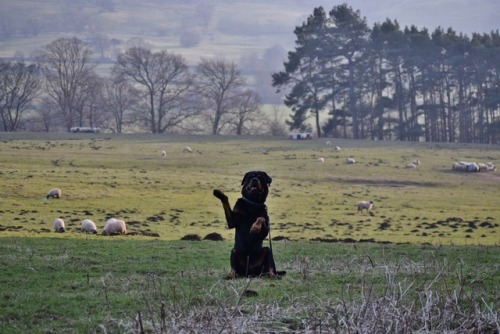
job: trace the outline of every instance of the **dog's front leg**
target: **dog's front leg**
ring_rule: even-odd
[[[213,191],[213,195],[218,198],[221,202],[223,207],[226,220],[229,228],[230,228],[234,227],[233,220],[233,212],[230,206],[228,198],[221,190],[216,189]]]

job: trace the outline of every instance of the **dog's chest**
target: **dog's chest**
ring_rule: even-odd
[[[268,221],[268,216],[266,206],[262,204],[263,205],[256,205],[246,202],[240,198],[237,202],[233,211],[237,215],[240,224],[249,225],[253,224],[258,217],[263,217]]]

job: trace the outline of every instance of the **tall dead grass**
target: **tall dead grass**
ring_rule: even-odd
[[[313,284],[309,295],[305,296],[284,294],[277,298],[265,298],[258,289],[263,279],[221,280],[201,291],[176,291],[176,285],[157,276],[150,276],[145,283],[140,302],[137,306],[137,313],[120,320],[111,318],[97,328],[95,332],[167,333],[377,333],[500,333],[500,323],[498,307],[499,296],[497,290],[492,293],[481,287],[481,277],[464,277],[460,266],[451,266],[445,262],[423,260],[420,264],[409,259],[397,264],[384,263],[376,264],[368,255],[332,263],[328,261],[313,262],[306,258],[298,258],[290,262],[287,269],[293,273],[285,277],[286,284],[307,284],[315,279],[315,275],[326,276],[324,284],[338,284],[332,278],[345,278],[346,283],[342,283],[340,298],[324,298],[320,291],[315,291]],[[279,279],[270,286],[281,284]]]

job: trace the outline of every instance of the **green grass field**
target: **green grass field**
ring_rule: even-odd
[[[494,146],[333,140],[330,146],[324,140],[298,141],[268,137],[172,136],[142,135],[12,134],[0,133],[0,170],[3,188],[0,198],[0,333],[35,333],[132,332],[142,325],[145,332],[221,333],[258,331],[299,332],[404,332],[403,327],[413,332],[496,332],[499,328],[500,278],[498,172],[464,173],[450,171],[453,161],[492,161],[498,165],[500,150]],[[282,279],[226,280],[234,231],[226,230],[222,208],[212,192],[215,187],[225,191],[232,204],[239,196],[241,177],[250,169],[264,169],[274,178],[267,202],[277,268],[288,272]],[[128,235],[113,237],[82,234],[79,230],[81,219],[94,219],[100,231],[110,215],[127,221]],[[213,232],[221,234],[226,241],[180,241],[188,233],[202,237]],[[52,220],[57,217],[65,219],[67,231],[61,235],[52,231]],[[358,200],[374,200],[374,207],[370,213],[355,211]],[[62,189],[62,199],[45,199],[46,192],[54,186]],[[403,168],[416,158],[423,163],[416,169]],[[358,163],[346,165],[345,158],[354,157]],[[185,145],[191,146],[193,153],[182,152]],[[165,158],[160,157],[161,150],[168,152]],[[324,163],[316,162],[317,157],[324,157]]]
[[[52,232],[52,220],[59,217],[66,221],[69,235],[78,234],[81,219],[90,218],[102,229],[107,217],[114,216],[129,222],[129,231],[137,234],[158,233],[163,240],[177,240],[187,234],[205,235],[214,231],[230,239],[233,232],[226,230],[222,209],[211,191],[217,187],[228,194],[232,203],[240,196],[240,182],[244,173],[253,169],[264,169],[274,178],[267,203],[272,225],[272,236],[294,240],[329,239],[370,239],[394,243],[409,242],[461,245],[465,244],[498,245],[500,212],[498,204],[498,187],[500,176],[497,172],[463,173],[451,171],[452,162],[460,160],[496,162],[500,160],[500,150],[496,147],[374,142],[364,141],[334,141],[330,147],[323,140],[303,141],[269,138],[180,137],[133,135],[119,137],[103,135],[97,137],[70,135],[43,138],[13,137],[4,134],[0,146],[0,162],[3,185],[0,228],[3,235],[44,235]],[[371,212],[357,213],[356,203],[362,200],[373,200],[374,206]],[[59,186],[63,192],[62,200],[45,199],[46,191]],[[405,169],[406,163],[418,158],[422,163],[417,169]],[[345,163],[347,157],[354,157],[358,163],[351,165]],[[193,153],[182,152],[185,145],[192,146]],[[166,159],[159,156],[162,149],[168,153]],[[333,152],[336,145],[341,147],[341,152]],[[324,164],[314,160],[324,156]]]

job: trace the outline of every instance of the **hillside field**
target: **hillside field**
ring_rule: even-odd
[[[65,219],[68,232],[63,237],[78,237],[81,219],[90,218],[102,229],[107,217],[123,218],[128,224],[129,233],[138,237],[155,235],[164,240],[178,240],[188,234],[206,235],[215,232],[230,240],[233,231],[226,230],[222,208],[212,192],[215,187],[227,193],[232,204],[240,195],[240,184],[244,172],[255,169],[265,170],[273,178],[267,203],[272,229],[272,237],[294,240],[335,239],[372,240],[380,242],[407,243],[499,245],[500,208],[498,204],[498,188],[500,177],[499,172],[465,173],[450,170],[454,161],[499,162],[500,150],[495,146],[330,140],[332,145],[327,145],[325,140],[296,141],[269,137],[198,137],[135,135],[112,136],[103,134],[98,136],[72,134],[56,135],[28,134],[0,134],[0,161],[3,189],[0,199],[0,235],[43,236],[52,235],[52,222],[55,217]],[[356,202],[369,199],[375,203],[371,212],[357,213]],[[45,199],[46,192],[53,187],[62,188],[62,199]],[[405,169],[406,164],[416,159],[422,163],[415,169]],[[347,156],[356,159],[355,165],[345,164]],[[185,146],[191,146],[193,153],[182,152]],[[163,159],[160,153],[163,149],[167,155]],[[336,152],[334,146],[340,146],[341,150]],[[324,157],[324,163],[315,160]]]
[[[450,171],[453,160],[500,161],[498,147],[486,146],[333,140],[292,141],[283,138],[255,137],[121,135],[0,133],[0,169],[2,184],[0,203],[0,333],[144,333],[327,332],[404,333],[408,332],[495,333],[499,331],[500,272],[498,186],[498,173],[462,173]],[[280,279],[263,278],[227,280],[233,233],[225,228],[222,208],[212,193],[215,187],[227,192],[233,204],[239,194],[242,175],[251,169],[265,169],[273,178],[268,204],[277,269],[288,272]],[[94,219],[100,232],[107,217],[123,218],[128,224],[128,235],[109,237],[83,234],[78,229],[83,218]],[[210,233],[221,233],[225,241],[179,241],[187,234],[203,237]],[[52,220],[58,216],[66,220],[66,233],[52,232]],[[374,200],[374,207],[370,213],[356,211],[357,200]],[[45,194],[53,186],[62,188],[62,199],[46,199]],[[416,158],[423,163],[415,169],[403,168]],[[345,164],[347,156],[358,160],[354,165]],[[193,153],[182,152],[189,145]]]

